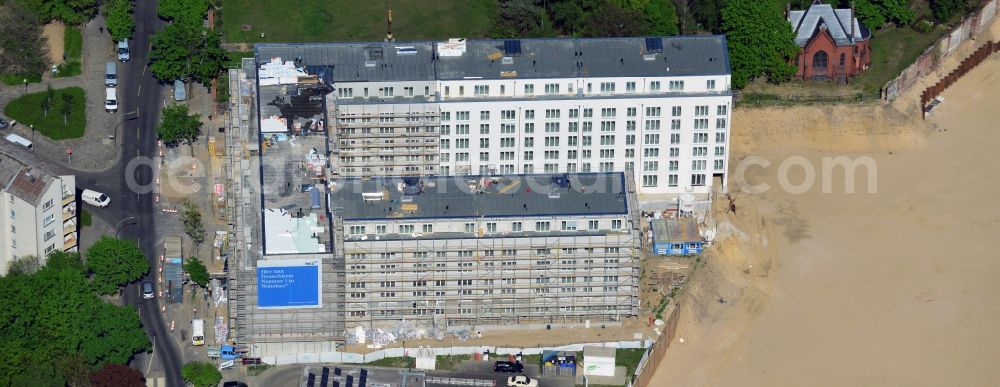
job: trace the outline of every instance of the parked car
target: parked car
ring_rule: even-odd
[[[9,127],[10,125],[8,122],[1,117],[0,118],[0,129],[5,129]]]
[[[238,381],[227,381],[223,383],[223,387],[246,387],[249,386],[245,383]]]
[[[186,93],[185,84],[182,80],[178,79],[174,81],[174,90],[173,92],[175,101],[182,101],[186,100]]]
[[[124,39],[119,41],[117,45],[118,60],[122,62],[127,62],[130,58],[129,44],[128,39]]]
[[[507,385],[509,387],[538,387],[538,383],[537,379],[531,379],[525,376],[513,376],[508,378]]]
[[[142,297],[145,299],[151,299],[155,297],[154,287],[152,282],[148,281],[146,281],[142,283]]]
[[[105,81],[105,85],[108,87],[113,87],[117,86],[118,81],[117,76],[117,64],[114,62],[106,62]]]
[[[494,372],[511,373],[523,373],[524,369],[524,365],[518,362],[500,361],[496,361],[494,367]]]
[[[108,87],[110,88],[106,88],[106,98],[105,107],[107,112],[113,112],[117,111],[118,107],[118,102],[116,93],[116,89],[112,87]]]

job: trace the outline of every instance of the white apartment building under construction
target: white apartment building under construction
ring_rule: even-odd
[[[297,83],[296,72],[276,71],[284,65],[332,86],[326,100],[326,115],[331,127],[330,149],[333,172],[339,176],[468,175],[632,171],[640,194],[708,193],[716,183],[725,187],[732,99],[727,44],[724,36],[692,36],[680,37],[488,40],[453,39],[445,42],[280,44],[258,44],[257,57],[262,62],[261,83]]]

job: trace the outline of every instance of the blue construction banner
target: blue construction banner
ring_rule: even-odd
[[[258,308],[316,308],[321,307],[321,268],[319,259],[296,259],[294,260],[263,260],[258,262],[257,274],[258,294]]]

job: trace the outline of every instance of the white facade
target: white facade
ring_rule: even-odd
[[[633,170],[639,194],[709,193],[714,183],[726,186],[732,99],[729,89],[730,75],[713,76],[618,78],[585,78],[493,80],[481,79],[437,81],[435,86],[402,88],[391,82],[337,83],[338,99],[348,107],[359,103],[364,106],[407,103],[417,99],[440,107],[440,149],[438,175],[603,172]],[[360,172],[352,162],[342,159],[341,167]]]
[[[12,261],[20,257],[32,255],[40,258],[40,263],[44,264],[46,255],[58,250],[70,252],[77,250],[77,228],[75,182],[75,177],[71,175],[51,175],[36,168],[24,165],[15,160],[0,154],[1,163],[14,170],[4,169],[3,174],[3,188],[0,192],[0,230],[0,275],[6,275]]]

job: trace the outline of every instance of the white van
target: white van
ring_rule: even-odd
[[[105,83],[106,87],[114,87],[118,84],[117,73],[117,64],[113,62],[106,62]]]
[[[13,133],[6,136],[6,140],[16,144],[24,146],[28,149],[32,149],[32,142],[16,134]]]
[[[110,198],[106,195],[102,193],[93,190],[85,189],[82,193],[81,197],[84,202],[91,205],[99,207],[107,207],[110,203]]]
[[[192,338],[191,336],[193,346],[201,346],[205,344],[204,329],[204,320],[200,319],[192,320]]]
[[[116,89],[112,87],[108,87],[110,88],[106,88],[106,100],[105,107],[107,112],[113,112],[117,111],[118,107],[118,103],[116,93]]]

